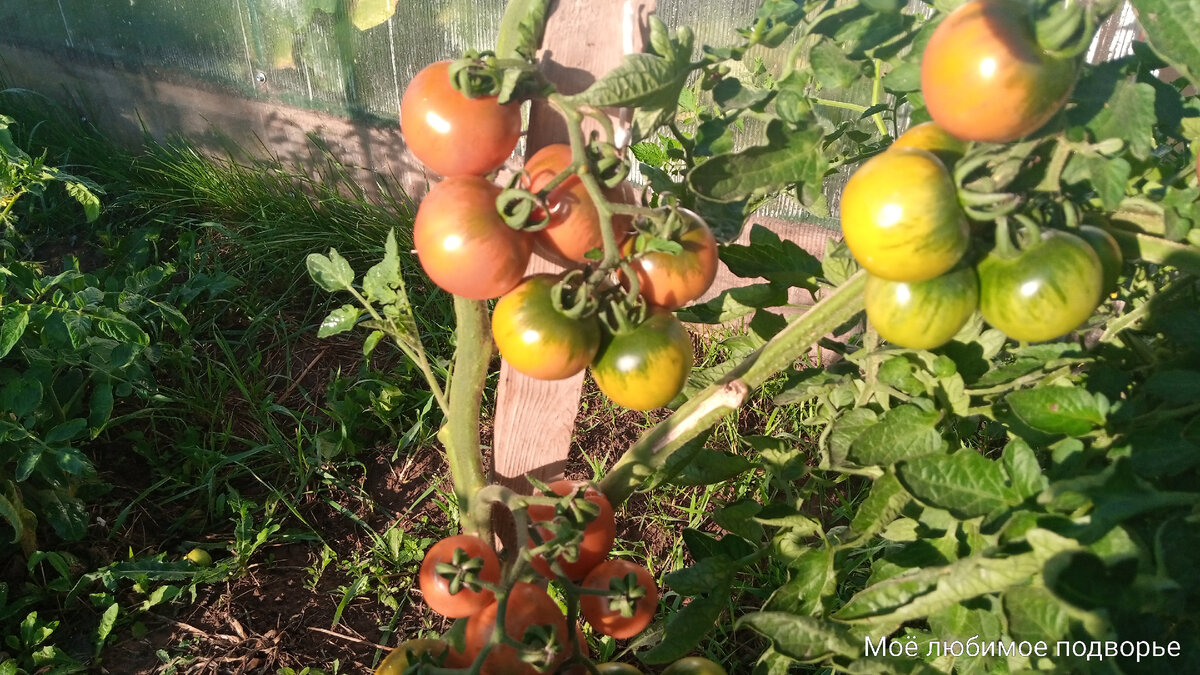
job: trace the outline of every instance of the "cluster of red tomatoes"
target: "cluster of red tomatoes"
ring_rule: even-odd
[[[566,616],[542,584],[530,582],[528,572],[522,577],[519,566],[516,580],[505,586],[500,559],[489,543],[474,535],[457,535],[438,541],[427,553],[419,572],[419,587],[429,607],[443,616],[466,620],[465,651],[459,652],[436,638],[408,642],[393,652],[377,671],[377,675],[394,675],[420,659],[450,667],[467,668],[488,649],[478,672],[511,674],[555,672],[571,654]],[[607,559],[615,537],[614,511],[606,497],[587,483],[562,480],[549,486],[558,503],[530,503],[526,510],[530,526],[529,567],[578,598],[579,615],[597,632],[620,639],[634,637],[650,624],[657,606],[658,589],[648,569],[622,559]],[[616,663],[598,666],[599,672],[616,675],[639,672],[631,666]],[[491,643],[502,610],[501,642]],[[579,627],[575,627],[577,644],[585,654],[586,644]],[[496,593],[505,595],[502,609]]]
[[[1023,236],[1019,247],[1012,246],[1007,221],[997,231],[994,248],[977,262],[971,254],[972,229],[959,204],[957,189],[949,170],[967,149],[967,142],[1010,142],[1038,130],[1060,110],[1068,98],[1076,76],[1076,60],[1047,53],[1038,46],[1027,10],[1014,0],[972,0],[949,14],[933,32],[922,55],[922,93],[933,122],[917,125],[901,135],[889,149],[865,162],[850,179],[843,194],[841,213],[843,234],[850,251],[869,274],[865,299],[868,319],[883,338],[903,347],[929,350],[950,340],[978,308],[987,322],[1015,340],[1036,341],[1054,339],[1079,327],[1102,301],[1102,292],[1115,284],[1122,262],[1118,243],[1102,229],[1083,225],[1070,231],[1041,228],[1030,218],[1015,217]]]
[[[694,360],[688,333],[671,312],[703,294],[713,282],[717,267],[716,241],[706,223],[690,213],[671,236],[682,251],[640,250],[630,216],[611,218],[613,238],[636,281],[643,305],[635,320],[612,326],[601,320],[608,298],[618,298],[622,287],[632,287],[628,275],[614,268],[600,278],[578,274],[569,278],[577,284],[587,278],[585,293],[600,295],[601,301],[582,308],[564,302],[564,296],[578,295],[580,288],[567,289],[565,274],[525,276],[532,252],[572,269],[596,264],[587,255],[603,246],[602,218],[591,193],[578,175],[560,175],[575,164],[572,148],[562,143],[542,148],[526,161],[521,187],[539,195],[538,210],[549,219],[544,228],[530,233],[508,226],[496,206],[502,190],[485,177],[500,167],[513,151],[522,131],[519,104],[499,104],[495,97],[468,98],[453,87],[450,77],[450,62],[438,62],[422,70],[409,84],[401,103],[401,130],[412,154],[445,179],[433,186],[420,204],[414,225],[414,242],[422,268],[435,284],[454,295],[476,300],[498,299],[493,318],[493,335],[500,353],[516,370],[536,379],[554,380],[570,377],[590,366],[597,384],[615,403],[644,411],[667,404],[682,389]],[[606,190],[605,202],[631,203],[633,190],[624,183]]]

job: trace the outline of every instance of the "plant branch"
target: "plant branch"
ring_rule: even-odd
[[[751,391],[788,366],[820,339],[850,319],[862,309],[866,272],[860,271],[831,292],[757,351],[719,380],[687,401],[668,418],[646,432],[618,461],[600,483],[601,490],[615,506],[625,501],[645,479],[665,464],[672,454],[687,442],[698,436],[744,403]]]
[[[452,379],[449,384],[449,409],[447,422],[438,435],[445,446],[460,513],[460,521],[464,532],[478,535],[489,541],[491,537],[490,509],[475,508],[472,499],[485,485],[479,441],[479,424],[481,403],[493,350],[486,303],[454,296],[454,302],[457,322],[457,345]]]

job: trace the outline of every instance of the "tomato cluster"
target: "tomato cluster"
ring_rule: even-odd
[[[1013,0],[971,0],[946,16],[933,32],[922,55],[922,95],[933,121],[913,126],[882,153],[865,162],[850,179],[842,195],[842,227],[847,247],[869,274],[864,299],[868,319],[882,338],[909,349],[932,349],[950,340],[978,309],[987,322],[1015,340],[1040,341],[1060,337],[1081,325],[1100,303],[1104,290],[1114,288],[1123,261],[1115,240],[1102,229],[1086,226],[1064,230],[1048,229],[1026,214],[1014,214],[1011,221],[1021,227],[1018,247],[1012,241],[1008,215],[998,218],[994,242],[973,236],[951,171],[972,142],[1008,142],[1036,132],[1062,108],[1075,80],[1076,61],[1040,49],[1026,8]]]
[[[639,234],[627,209],[599,208],[596,198],[611,206],[634,204],[634,191],[624,180],[600,189],[584,182],[583,174],[598,175],[590,153],[583,160],[569,144],[551,144],[530,156],[516,182],[534,204],[523,223],[504,217],[504,191],[486,177],[510,156],[521,133],[518,104],[500,104],[495,97],[468,98],[451,84],[453,65],[440,61],[421,71],[411,82],[401,104],[401,131],[415,156],[445,178],[432,187],[419,206],[414,223],[414,242],[420,265],[434,283],[451,294],[474,300],[497,299],[491,328],[499,353],[514,369],[535,379],[554,380],[572,377],[590,366],[597,386],[617,404],[645,411],[668,404],[682,389],[692,367],[693,353],[687,331],[671,312],[700,297],[714,281],[718,263],[714,234],[700,217],[680,209],[661,221],[675,225]],[[532,252],[568,268],[563,274],[525,276]],[[597,263],[608,238],[613,255]],[[658,246],[644,244],[648,238],[661,240]]]
[[[608,500],[593,484],[563,480],[550,484],[548,495],[524,508],[529,521],[529,549],[521,556],[510,556],[508,573],[502,575],[500,558],[490,544],[473,535],[456,535],[439,541],[429,549],[417,577],[421,592],[430,609],[449,618],[466,619],[464,650],[458,651],[439,639],[409,640],[392,652],[376,671],[377,675],[399,673],[420,660],[445,667],[466,668],[482,657],[479,673],[530,674],[555,671],[570,657],[567,617],[530,569],[563,587],[567,594],[578,598],[579,613],[597,632],[621,639],[633,637],[649,625],[657,608],[658,588],[649,571],[633,562],[608,558],[615,536],[614,512]],[[502,641],[493,643],[503,607]],[[577,625],[577,642],[583,654],[587,646]],[[503,594],[502,606],[496,594]],[[506,589],[501,579],[509,579]]]

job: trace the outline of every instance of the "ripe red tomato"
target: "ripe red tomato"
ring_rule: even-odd
[[[725,668],[706,658],[692,656],[683,658],[673,663],[664,670],[661,675],[727,675]]]
[[[644,322],[629,331],[612,335],[603,343],[596,359],[591,368],[592,375],[599,389],[617,404],[627,408],[646,411],[666,405],[683,389],[693,364],[692,344],[686,329],[674,315],[667,312],[659,311],[651,314]]]
[[[639,294],[650,305],[668,310],[675,310],[700,297],[711,285],[716,276],[718,265],[718,254],[716,240],[709,226],[697,215],[686,212],[687,224],[677,239],[683,249],[678,255],[660,251],[645,252],[631,260],[631,266],[638,276]],[[634,253],[634,239],[630,239],[624,246],[623,254],[628,257]]]
[[[468,98],[454,88],[449,78],[449,61],[440,61],[427,66],[412,79],[402,97],[400,112],[401,131],[407,146],[419,160],[434,171],[444,176],[470,175],[481,176],[498,168],[513,152],[521,132],[521,118],[520,105],[515,103],[500,105],[495,97]]]
[[[964,267],[935,278],[919,282],[895,282],[868,275],[865,291],[865,305],[867,318],[881,337],[894,344],[911,349],[932,349],[949,341],[962,327],[978,308],[978,284],[974,268]]]
[[[1075,61],[1049,55],[1037,45],[1031,20],[1024,7],[1015,0],[971,0],[946,16],[932,34],[922,55],[922,91],[928,111],[935,121],[952,135],[965,140],[996,142],[1008,142],[1028,135],[1041,127],[1062,108],[1072,89],[1076,75]]]
[[[995,252],[988,255],[977,267],[980,285],[980,311],[988,323],[1015,340],[1040,341],[1053,339],[1074,330],[1088,318],[1100,302],[1103,277],[1102,266],[1094,250],[1081,237],[1065,232],[1052,230],[1043,233],[1041,239],[1018,253],[1005,255]]]
[[[939,276],[952,268],[966,251],[969,241],[968,223],[958,203],[955,186],[942,162],[925,150],[901,147],[876,155],[861,165],[849,180],[843,192],[841,204],[841,224],[846,243],[857,261],[872,275],[894,281],[916,282]]]
[[[643,594],[632,601],[624,596],[582,595],[580,599],[580,611],[585,620],[598,632],[620,639],[626,639],[635,636],[650,624],[657,608],[658,589],[649,571],[639,565],[620,559],[604,561],[589,573],[582,584],[584,588],[595,590],[610,590],[614,582],[620,583],[627,575],[632,574],[636,577],[636,584]]]
[[[548,660],[556,664],[566,656],[567,630],[566,618],[557,605],[541,587],[525,582],[517,582],[511,589],[508,596],[504,626],[504,631],[509,638],[520,642],[531,627],[538,626],[548,626],[558,650]],[[517,650],[510,645],[498,644],[491,650],[480,671],[482,675],[532,675],[539,672],[535,667],[521,660]],[[467,654],[479,654],[492,635],[497,620],[498,604],[494,602],[468,619],[466,631]]]
[[[500,567],[498,559],[492,548],[479,537],[471,535],[457,535],[441,540],[432,546],[423,560],[419,574],[419,587],[427,604],[436,612],[451,619],[472,616],[494,600],[493,592],[485,589],[474,591],[437,573],[437,564],[454,562],[456,552],[461,551],[467,557],[475,559],[475,572],[478,579],[493,583],[500,583]]]
[[[425,272],[436,285],[453,294],[476,300],[496,298],[514,288],[523,277],[530,255],[530,243],[527,236],[507,226],[497,211],[495,202],[500,190],[485,179],[472,176],[459,176],[446,179],[433,187],[421,202],[414,223],[413,237],[419,260]]]
[[[603,248],[603,237],[600,227],[600,216],[586,187],[578,176],[571,176],[554,188],[547,197],[547,204],[550,210],[550,221],[546,228],[533,234],[534,249],[539,255],[568,267],[589,261],[585,256],[589,251]],[[532,192],[540,190],[573,161],[571,147],[566,144],[551,144],[537,151],[525,164],[525,188]],[[629,236],[630,218],[617,216],[612,219],[613,232],[618,246]],[[631,201],[624,186],[606,191],[606,197],[613,202]]]
[[[934,122],[930,121],[915,125],[909,128],[896,139],[889,149],[905,147],[913,147],[925,150],[935,155],[947,168],[951,167],[966,153],[967,143],[951,135]]]
[[[543,380],[556,380],[570,377],[584,370],[594,358],[599,348],[601,331],[597,317],[571,318],[554,307],[552,294],[554,287],[561,279],[560,275],[543,274],[528,277],[509,293],[505,294],[495,306],[492,321],[492,331],[500,354],[516,370],[530,377]]]
[[[573,563],[560,556],[557,561],[566,576],[575,581],[583,578],[610,553],[615,537],[614,511],[608,499],[600,492],[583,481],[559,480],[548,485],[556,495],[565,496],[580,487],[587,486],[583,494],[585,499],[599,506],[599,514],[585,526],[582,540],[578,547],[578,556]],[[531,504],[527,510],[532,525],[551,521],[555,516],[554,506]],[[531,560],[532,567],[548,578],[556,578],[544,556],[538,555]],[[554,535],[545,527],[538,527],[539,534],[545,541]]]

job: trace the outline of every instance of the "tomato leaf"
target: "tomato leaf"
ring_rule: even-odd
[[[748,87],[735,77],[724,77],[713,89],[714,102],[724,110],[735,110],[749,108],[758,108],[772,97],[769,90]]]
[[[667,624],[661,641],[657,646],[636,655],[642,662],[653,665],[669,663],[685,656],[695,647],[712,628],[729,603],[729,585],[713,588],[707,595],[697,597],[677,612]]]
[[[813,617],[779,612],[755,612],[742,616],[734,626],[738,628],[749,628],[769,639],[778,652],[799,662],[810,662],[832,655],[858,656],[860,643],[852,637],[848,628],[838,623]]]
[[[755,284],[747,286],[727,289],[715,298],[704,303],[692,305],[680,310],[677,314],[679,320],[692,323],[713,324],[724,323],[751,314],[756,309],[786,305],[788,301],[788,293],[786,287],[775,284]]]
[[[1013,438],[1006,446],[1001,457],[1003,465],[1017,497],[1023,500],[1035,496],[1047,487],[1048,481],[1042,470],[1035,454],[1030,445],[1020,438]]]
[[[1008,623],[1008,630],[1015,640],[1055,640],[1067,634],[1070,618],[1064,605],[1047,590],[1036,586],[1028,586],[1010,589],[1003,596],[1003,604]]]
[[[829,40],[823,39],[809,51],[810,62],[817,80],[823,89],[839,92],[851,88],[863,75],[860,63],[853,61],[847,57],[841,48]]]
[[[749,245],[727,244],[719,249],[719,256],[733,274],[743,278],[763,278],[771,282],[816,291],[817,279],[821,273],[821,262],[795,242],[781,239],[778,234],[757,223],[750,230]]]
[[[349,264],[335,249],[331,249],[329,257],[319,254],[310,254],[306,259],[306,267],[313,280],[324,290],[332,292],[350,290],[354,280],[354,272]]]
[[[892,473],[887,473],[874,481],[869,494],[860,504],[849,527],[858,541],[862,541],[880,532],[889,525],[913,499]]]
[[[754,467],[754,463],[737,454],[705,448],[701,448],[669,482],[678,486],[696,486],[709,485],[729,480]]]
[[[1144,29],[1155,52],[1174,67],[1194,84],[1200,85],[1200,7],[1194,3],[1181,3],[1174,0],[1130,0],[1137,11],[1139,22]]]
[[[0,360],[8,354],[21,338],[29,324],[29,317],[28,306],[21,304],[15,304],[0,308]]]
[[[694,596],[703,594],[722,586],[728,586],[739,568],[729,557],[721,555],[702,559],[692,566],[673,571],[664,576],[663,581],[665,585],[683,596]]]
[[[836,572],[834,568],[834,551],[829,548],[809,548],[789,562],[790,579],[776,590],[764,606],[765,610],[785,612],[802,615],[815,615],[823,609],[825,597],[833,594],[836,589]]]
[[[720,202],[730,202],[763,195],[797,183],[820,183],[828,164],[820,148],[822,133],[820,126],[809,125],[797,130],[789,130],[783,121],[777,119],[769,122],[766,131],[766,144],[751,147],[741,152],[716,156],[691,170],[687,178],[688,186],[705,199]]]
[[[330,312],[321,323],[318,332],[318,337],[323,338],[345,332],[353,329],[362,314],[361,308],[347,304]]]
[[[927,411],[909,403],[892,409],[882,415],[876,423],[866,428],[849,446],[849,457],[859,464],[886,466],[902,460],[945,451],[947,444],[936,428],[940,415],[936,412]]]
[[[385,254],[382,260],[368,270],[363,279],[363,291],[369,300],[379,305],[383,316],[391,320],[403,333],[406,339],[412,344],[418,343],[416,337],[418,330],[401,271],[399,251],[394,231],[389,231],[385,244]]]
[[[1047,433],[1080,436],[1105,423],[1108,409],[1107,399],[1101,395],[1095,395],[1078,387],[1052,386],[1015,391],[1007,395],[1005,399],[1015,415],[1031,428]]]
[[[501,20],[496,46],[496,53],[499,58],[534,58],[542,43],[551,0],[509,0]]]
[[[897,466],[897,476],[906,489],[921,502],[947,510],[961,518],[970,518],[987,515],[1017,501],[1017,495],[1007,483],[1007,476],[1000,465],[969,449],[963,449],[947,457],[928,456],[910,460]]]

